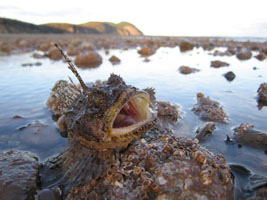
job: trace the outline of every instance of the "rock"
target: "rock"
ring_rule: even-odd
[[[258,89],[257,91],[258,93],[258,102],[260,102],[266,105],[267,105],[267,83],[262,83]]]
[[[260,53],[254,57],[258,59],[258,60],[263,61],[266,57],[264,53]]]
[[[267,57],[267,48],[265,48],[260,51],[265,54]]]
[[[102,58],[98,53],[91,51],[88,52],[83,54],[79,54],[75,59],[75,61],[74,61],[76,66],[82,68],[95,68],[102,64]]]
[[[202,46],[203,49],[206,50],[210,51],[214,49],[215,48],[215,44],[211,42],[207,43],[203,43]]]
[[[187,41],[186,40],[182,41],[179,45],[180,49],[181,52],[190,51],[188,50],[193,50],[194,46],[190,41]]]
[[[50,44],[45,42],[42,42],[37,49],[38,50],[45,52],[49,50],[50,46]]]
[[[107,170],[107,173],[97,179],[92,180],[83,185],[79,185],[68,193],[66,200],[75,199],[80,199],[83,197],[90,199],[98,199],[102,197],[107,197],[111,199],[180,199],[233,199],[234,191],[234,185],[231,176],[231,172],[229,167],[221,155],[217,155],[200,146],[196,140],[179,138],[166,133],[158,135],[157,129],[152,129],[145,137],[130,145],[124,153],[120,157],[120,163],[114,163],[112,167]]]
[[[216,126],[214,122],[207,122],[205,123],[201,126],[197,128],[196,133],[196,138],[200,141],[204,140],[206,136],[210,135],[216,128]]]
[[[15,115],[14,117],[13,115],[13,119],[19,119],[23,118],[23,117],[19,115]]]
[[[122,61],[117,57],[113,55],[113,56],[110,57],[109,60],[113,65],[118,64]]]
[[[62,59],[62,56],[60,52],[57,48],[53,47],[51,48],[50,48],[48,52],[48,56],[51,60],[55,60],[56,61]]]
[[[262,130],[256,129],[255,129],[253,125],[251,125],[248,123],[244,124],[242,124],[239,126],[234,128],[233,131],[234,131],[233,135],[235,140],[240,143],[244,145],[252,146],[253,147],[263,149],[267,149],[267,132]]]
[[[154,54],[155,54],[156,50],[154,48],[146,47],[141,48],[143,49],[138,50],[138,52],[140,55],[145,57],[150,56]]]
[[[56,127],[52,125],[46,124],[41,123],[41,122],[37,120],[34,122],[26,125],[19,128],[17,129],[21,132],[19,132],[19,140],[26,144],[36,148],[47,148],[51,147],[57,143],[60,138],[59,132],[58,132]]]
[[[38,170],[42,165],[38,162],[38,158],[34,154],[27,152],[22,152],[14,150],[10,150],[6,152],[0,152],[0,199],[16,200],[23,199],[30,199],[28,200],[34,199],[34,195],[36,194],[36,190],[39,189],[38,184]]]
[[[186,66],[181,66],[179,69],[180,73],[187,75],[187,74],[194,73],[200,71],[199,69],[193,68]]]
[[[38,53],[35,53],[31,56],[36,59],[41,59],[46,58],[46,56]]]
[[[37,62],[35,63],[25,63],[21,65],[24,67],[30,66],[28,67],[36,66],[40,66],[43,64],[41,62]]]
[[[173,122],[175,122],[177,121],[179,116],[179,111],[178,113],[179,106],[175,105],[171,105],[169,102],[165,102],[159,101],[157,103],[157,116],[161,119]]]
[[[228,72],[222,75],[229,81],[233,81],[235,79],[236,75],[231,71]]]
[[[211,67],[218,68],[222,67],[226,67],[229,66],[229,63],[217,60],[213,61],[211,61]]]
[[[236,57],[240,60],[247,60],[251,59],[252,55],[251,51],[247,50],[242,50],[236,54]]]
[[[68,55],[71,56],[75,56],[79,54],[79,51],[78,50],[73,48],[69,48],[67,52]]]
[[[196,114],[200,115],[201,119],[205,120],[206,121],[210,121],[222,123],[226,123],[227,121],[227,116],[222,107],[217,101],[212,100],[208,97],[203,97],[205,96],[201,93],[198,93],[197,96],[197,103],[192,109]]]

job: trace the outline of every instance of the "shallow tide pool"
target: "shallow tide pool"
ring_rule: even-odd
[[[241,165],[256,173],[267,176],[267,156],[263,149],[257,149],[245,146],[240,147],[236,144],[225,144],[226,135],[232,136],[232,128],[243,123],[251,123],[258,129],[267,130],[267,106],[259,108],[256,97],[259,85],[267,80],[267,60],[259,61],[254,57],[246,61],[240,61],[234,56],[213,56],[212,54],[216,49],[224,52],[225,48],[217,48],[212,51],[205,51],[201,48],[196,48],[185,53],[180,52],[179,47],[169,48],[164,47],[157,50],[156,54],[149,57],[150,62],[144,62],[145,59],[138,54],[136,49],[124,50],[110,50],[108,55],[103,49],[99,51],[104,61],[97,69],[77,69],[86,83],[98,80],[106,80],[111,73],[119,74],[126,82],[139,88],[154,87],[157,99],[179,105],[183,113],[177,124],[171,127],[177,136],[194,138],[196,128],[204,123],[200,118],[191,111],[196,101],[196,94],[200,92],[214,100],[220,102],[228,116],[229,120],[227,124],[216,124],[216,131],[200,144],[213,151],[224,155],[228,163]],[[60,136],[50,112],[45,104],[51,89],[57,80],[71,77],[74,82],[79,83],[63,61],[52,61],[47,58],[43,59],[33,59],[32,53],[27,53],[0,57],[0,144],[1,151],[15,148],[34,152],[43,160],[60,152],[67,144],[67,139]],[[35,121],[36,119],[55,128],[48,135],[42,134],[37,137],[37,141],[31,141],[30,136],[24,136],[19,128]],[[183,65],[199,69],[201,71],[187,75],[181,74],[177,69]],[[210,68],[210,62],[214,60],[220,60],[229,63],[230,67]],[[232,82],[227,81],[223,74],[229,71],[235,72],[236,77]],[[113,66],[108,59],[114,54],[121,59],[121,63]],[[42,66],[22,67],[23,63],[41,62]],[[23,117],[18,119],[12,118],[17,115]],[[258,54],[253,51],[253,55]]]

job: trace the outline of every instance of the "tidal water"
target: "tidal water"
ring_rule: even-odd
[[[179,47],[171,48],[164,47],[157,50],[156,54],[149,57],[150,62],[144,62],[144,58],[137,53],[137,49],[123,50],[110,50],[108,55],[103,49],[99,51],[104,61],[97,69],[77,69],[86,83],[98,80],[106,80],[112,72],[122,76],[126,83],[141,88],[151,87],[155,88],[157,99],[179,105],[183,115],[172,128],[177,136],[189,138],[194,138],[196,128],[204,123],[201,119],[191,111],[196,101],[196,94],[200,92],[214,100],[220,102],[228,116],[229,120],[227,124],[216,124],[216,131],[200,144],[214,152],[223,154],[229,164],[241,165],[258,174],[267,176],[267,156],[263,149],[257,149],[245,146],[240,147],[236,144],[225,144],[226,135],[232,136],[232,128],[243,123],[251,123],[258,129],[267,130],[267,107],[258,108],[257,98],[257,90],[260,84],[267,81],[267,60],[259,61],[254,57],[246,61],[240,61],[234,56],[213,56],[212,54],[216,49],[224,52],[225,48],[216,48],[211,51],[205,51],[201,48],[196,48],[185,53],[180,52]],[[17,149],[34,152],[43,160],[61,151],[67,144],[67,139],[61,136],[57,129],[50,112],[45,103],[55,82],[60,79],[68,80],[70,76],[74,82],[78,82],[75,77],[63,61],[52,61],[47,58],[37,60],[32,57],[33,52],[0,57],[0,151],[11,149]],[[53,127],[49,134],[41,134],[36,136],[37,140],[31,141],[31,135],[24,135],[20,128],[36,120]],[[177,69],[183,65],[199,69],[201,71],[187,75],[181,74]],[[229,63],[230,67],[210,68],[210,62],[214,60],[221,60]],[[227,81],[223,74],[229,71],[235,72],[236,77],[232,82]],[[121,59],[121,63],[113,66],[108,59],[114,54]],[[42,66],[23,67],[22,64],[40,62]],[[12,118],[17,115],[23,117],[18,119]],[[253,55],[258,54],[253,51]]]

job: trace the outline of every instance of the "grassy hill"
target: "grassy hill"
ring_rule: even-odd
[[[118,24],[113,23],[109,22],[90,22],[78,25],[71,24],[67,23],[50,23],[39,25],[29,23],[11,19],[5,18],[0,18],[0,33],[57,33],[62,33],[85,34],[104,34],[127,35],[143,35],[143,33],[133,25],[127,22],[122,22]]]

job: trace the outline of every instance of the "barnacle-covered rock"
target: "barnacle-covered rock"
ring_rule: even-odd
[[[0,199],[29,199],[33,199],[37,189],[39,189],[38,184],[39,181],[38,176],[38,170],[41,165],[38,161],[38,158],[34,154],[27,152],[23,152],[14,150],[10,150],[6,152],[0,152]]]
[[[172,122],[176,122],[178,120],[179,116],[179,106],[177,105],[173,105],[168,102],[158,101],[157,104],[157,116],[162,120],[166,120]]]
[[[52,112],[56,115],[60,115],[60,116],[69,109],[76,99],[80,96],[81,92],[79,88],[74,84],[72,83],[68,83],[68,82],[64,80],[60,80],[56,82],[51,91],[50,96],[47,101],[46,104]]]
[[[223,106],[220,106],[219,102],[212,100],[208,97],[205,97],[204,94],[200,93],[198,93],[197,96],[197,103],[193,108],[192,110],[199,115],[200,115],[201,119],[205,120],[206,121],[212,121],[216,122],[225,123],[227,122],[227,116],[222,107]]]
[[[88,198],[97,199],[103,199],[107,198],[112,199],[185,199],[189,198],[194,199],[232,199],[234,186],[231,177],[230,169],[221,155],[216,155],[206,149],[201,147],[196,141],[188,140],[171,135],[165,130],[158,127],[151,130],[142,138],[130,145],[120,156],[120,160],[112,165],[103,176],[98,179],[94,179],[84,185],[78,186],[69,191],[66,199],[84,199]]]

